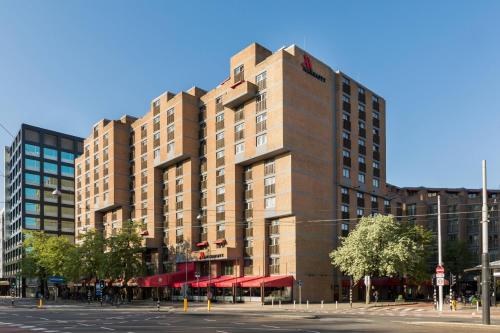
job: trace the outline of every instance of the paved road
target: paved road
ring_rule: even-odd
[[[466,326],[463,322],[478,323],[478,319],[442,318],[425,318],[408,316],[403,318],[397,317],[383,316],[381,312],[376,316],[344,313],[312,315],[283,312],[249,311],[218,311],[211,313],[199,311],[191,311],[186,314],[176,309],[163,312],[136,309],[132,311],[128,310],[70,309],[59,308],[49,309],[28,309],[0,307],[0,333],[27,332],[62,333],[66,332],[77,333],[119,332],[130,333],[153,332],[234,333],[267,332],[279,333],[286,332],[306,332],[310,333],[337,332],[437,332],[469,333],[473,330],[499,332],[500,326],[490,329],[471,326]]]

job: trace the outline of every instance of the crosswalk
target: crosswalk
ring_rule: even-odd
[[[426,315],[436,313],[431,308],[409,307],[374,307],[370,308],[347,308],[330,311],[320,311],[320,313],[339,314],[364,315],[369,315],[388,316],[395,317],[414,316],[418,317]]]

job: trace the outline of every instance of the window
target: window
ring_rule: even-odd
[[[378,169],[380,168],[380,166],[379,162],[375,161],[373,161],[373,168]]]
[[[58,159],[58,155],[57,150],[49,148],[44,148],[43,151],[45,160],[46,159],[56,160]]]
[[[39,186],[40,184],[40,176],[35,174],[27,173],[25,173],[25,183],[28,185],[35,185]]]
[[[265,198],[265,202],[264,203],[265,209],[268,209],[275,208],[275,197],[267,197],[269,198]]]
[[[377,188],[381,187],[380,186],[380,182],[379,179],[374,178],[373,181],[373,186]]]
[[[258,135],[256,139],[256,146],[259,146],[267,144],[267,134],[261,134],[263,135]]]
[[[30,188],[26,187],[25,190],[25,195],[26,199],[35,200],[39,200],[40,198],[40,192],[38,189]]]
[[[365,174],[360,173],[359,175],[358,173],[358,181],[361,183],[365,183]]]
[[[25,144],[25,154],[31,156],[39,157],[40,155],[40,147],[39,147],[35,145],[29,144]]]
[[[44,143],[47,145],[52,146],[56,146],[57,144],[57,137],[53,135],[49,134],[44,134]]]
[[[347,132],[343,131],[342,134],[342,138],[348,140],[350,139],[350,134]]]
[[[225,139],[224,138],[224,132],[220,132],[216,134],[216,139],[217,141]]]
[[[224,149],[217,151],[216,154],[216,159],[219,159],[224,157]]]
[[[40,169],[40,162],[37,160],[30,159],[26,158],[25,161],[25,168],[26,170],[39,171]]]
[[[69,232],[73,233],[75,228],[74,222],[70,221],[62,221],[61,224],[61,231],[64,232]]]
[[[58,182],[57,178],[48,176],[44,176],[44,187],[55,188],[57,188],[58,184]]]
[[[70,191],[74,191],[74,181],[72,180],[65,179],[61,179],[61,189],[64,190]],[[50,178],[52,178],[51,176]]]
[[[61,214],[63,218],[74,218],[74,208],[68,207],[62,207],[61,210]]]
[[[349,151],[344,149],[343,152],[343,157],[345,157],[349,158],[350,156],[350,152]]]
[[[350,178],[350,169],[346,167],[344,167],[343,170],[343,177],[346,178]]]
[[[384,206],[389,206],[390,204],[389,200],[385,199],[384,200]]]
[[[173,142],[171,142],[167,144],[167,153],[173,153],[174,151],[175,145],[174,145],[175,143]]]
[[[363,121],[359,121],[359,128],[361,129],[365,129],[366,127],[364,122]]]
[[[51,231],[58,231],[58,221],[53,219],[44,219],[44,230]]]
[[[235,154],[243,153],[244,151],[244,142],[242,142],[235,145]]]
[[[363,216],[364,214],[364,209],[360,208],[357,208],[356,213],[357,213],[357,217],[359,218]]]
[[[67,166],[65,165],[61,165],[61,175],[68,177],[74,177],[74,167]]]
[[[358,161],[359,163],[363,163],[364,165],[365,161],[365,157],[363,156],[358,156]]]
[[[264,179],[265,195],[270,195],[275,194],[275,177],[269,177]]]
[[[366,144],[365,139],[361,138],[359,138],[358,141],[359,146],[366,146]]]
[[[47,216],[58,217],[58,207],[56,206],[49,205],[45,205],[44,208],[44,215]]]
[[[350,194],[348,193],[348,189],[344,187],[341,187],[341,194],[346,195]]]
[[[216,122],[218,122],[219,123],[224,121],[224,113],[221,113],[217,115],[216,118]]]
[[[349,224],[345,223],[342,223],[341,226],[341,231],[342,237],[347,237],[349,233]]]
[[[64,193],[62,193],[61,196],[61,202],[65,204],[70,204],[70,205],[74,204],[75,199],[74,194]]]
[[[35,230],[39,230],[40,228],[40,220],[39,218],[29,217],[25,217],[24,221],[25,226],[23,226],[27,229]]]
[[[155,149],[153,153],[154,157],[154,159],[156,159],[160,157],[160,149],[158,148],[159,149]]]
[[[267,128],[266,123],[267,117],[267,113],[262,113],[256,116],[256,132],[259,133],[266,130]]]
[[[262,111],[266,109],[266,93],[264,92],[259,94],[256,97],[256,111],[258,112]]]
[[[244,138],[244,123],[242,123],[235,126],[235,141],[240,140]]]
[[[57,164],[48,162],[45,162],[43,163],[44,173],[57,174]]]
[[[375,119],[379,119],[379,117],[380,117],[378,112],[374,111],[373,111],[372,115],[373,113],[373,118]]]
[[[365,106],[361,104],[359,104],[358,107],[358,111],[361,112],[365,112]]]
[[[64,152],[61,152],[61,161],[67,163],[74,164],[74,161],[75,157],[73,153],[66,152],[62,151]]]
[[[343,102],[346,103],[350,103],[350,98],[348,96],[344,95],[342,97]]]
[[[39,215],[40,211],[40,205],[36,203],[25,202],[25,209],[26,213],[30,214]]]
[[[267,73],[265,72],[263,72],[256,76],[256,84],[259,90],[262,90],[266,88],[266,81]]]

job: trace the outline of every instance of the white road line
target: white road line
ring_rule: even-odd
[[[213,322],[217,321],[214,319],[203,319],[206,321]]]
[[[216,330],[216,333],[227,333],[229,332],[218,330]]]
[[[104,327],[99,327],[102,329],[107,330],[114,331],[115,329]]]
[[[270,328],[279,329],[280,327],[269,325],[260,325],[263,327]]]

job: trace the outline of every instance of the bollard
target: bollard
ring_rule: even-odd
[[[157,311],[160,311],[160,301],[158,298],[157,305]]]
[[[43,304],[43,301],[41,297],[39,300],[39,304],[38,308],[42,308]]]
[[[477,312],[479,312],[479,300],[477,300],[476,303]]]
[[[184,312],[187,312],[188,308],[188,302],[187,298],[184,298]]]
[[[281,298],[279,301],[279,308],[281,308]]]
[[[293,303],[293,307],[295,310],[296,306],[296,302],[294,299]]]
[[[322,300],[321,303],[321,309],[325,308],[324,307],[324,300]]]
[[[309,300],[307,300],[306,303],[306,309],[309,309]]]
[[[335,304],[336,309],[338,309],[338,301],[336,301]]]
[[[274,297],[272,297],[271,300],[271,306],[274,307]]]
[[[212,300],[208,299],[207,307],[207,311],[210,312],[211,310],[211,301]]]

